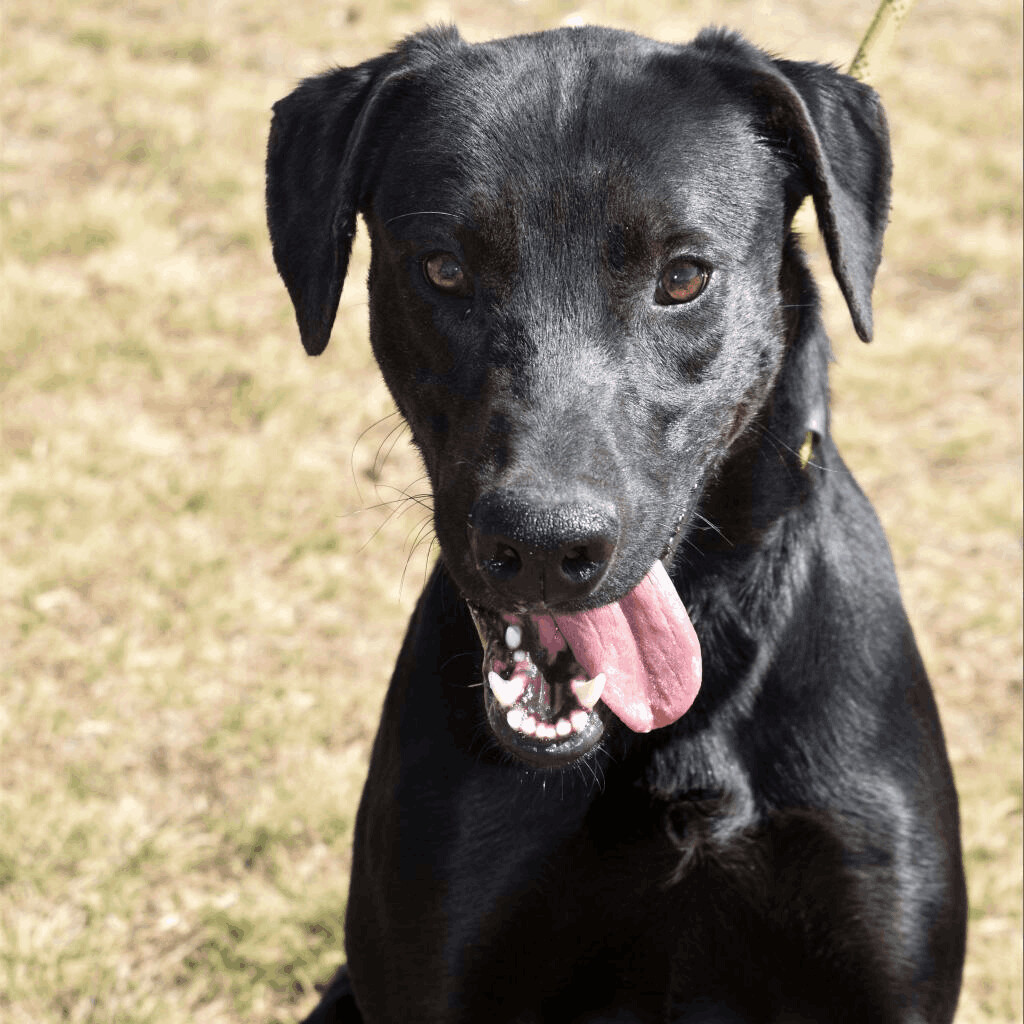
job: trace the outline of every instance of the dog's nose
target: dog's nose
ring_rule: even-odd
[[[619,535],[619,522],[613,506],[596,502],[576,501],[550,505],[529,501],[506,492],[494,492],[484,496],[474,505],[469,518],[469,541],[477,568],[492,587],[515,604],[558,605],[586,596],[600,581],[613,555]]]

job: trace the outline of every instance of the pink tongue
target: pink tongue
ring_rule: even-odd
[[[557,624],[579,662],[592,678],[602,672],[607,679],[601,699],[623,723],[636,732],[646,732],[673,723],[689,709],[699,689],[701,678],[701,657],[699,643],[686,611],[660,559],[641,582],[618,602],[586,612],[557,616]]]

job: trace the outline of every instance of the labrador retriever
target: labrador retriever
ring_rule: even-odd
[[[872,296],[889,211],[891,162],[885,115],[873,90],[827,66],[774,59],[729,31],[707,30],[685,46],[597,28],[565,29],[468,46],[450,27],[420,32],[382,56],[309,79],[275,105],[267,158],[267,211],[275,261],[292,299],[305,351],[319,355],[331,335],[358,213],[370,233],[369,312],[372,349],[429,474],[441,556],[413,615],[386,698],[357,820],[346,927],[347,961],[308,1021],[379,1024],[593,1022],[937,1024],[953,1019],[964,956],[966,903],[956,796],[932,692],[901,601],[884,533],[828,432],[829,348],[817,290],[791,225],[802,200],[811,196],[830,263],[860,338],[872,337]]]

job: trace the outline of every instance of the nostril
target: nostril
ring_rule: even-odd
[[[495,581],[504,583],[514,579],[523,569],[523,558],[519,551],[505,536],[483,534],[471,524],[468,533],[470,545],[477,568]]]
[[[498,580],[505,580],[510,579],[519,573],[522,567],[522,560],[518,552],[509,545],[498,545],[491,554],[482,558],[479,566]]]
[[[578,583],[586,583],[602,572],[613,555],[614,543],[610,538],[603,536],[591,536],[582,543],[578,541],[563,548],[560,566],[562,573],[568,580]]]
[[[583,547],[576,547],[567,552],[564,556],[561,563],[562,572],[567,578],[576,582],[583,583],[589,580],[603,568],[603,562],[596,561],[591,557],[587,548]]]

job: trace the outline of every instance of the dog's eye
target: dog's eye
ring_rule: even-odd
[[[669,263],[663,271],[656,288],[655,299],[659,304],[670,305],[687,303],[697,298],[705,288],[710,276],[709,270],[695,261],[685,258],[677,258]]]
[[[464,296],[470,294],[471,288],[469,276],[457,258],[451,253],[442,252],[433,254],[425,259],[423,263],[424,273],[429,283],[437,289],[448,294]]]

